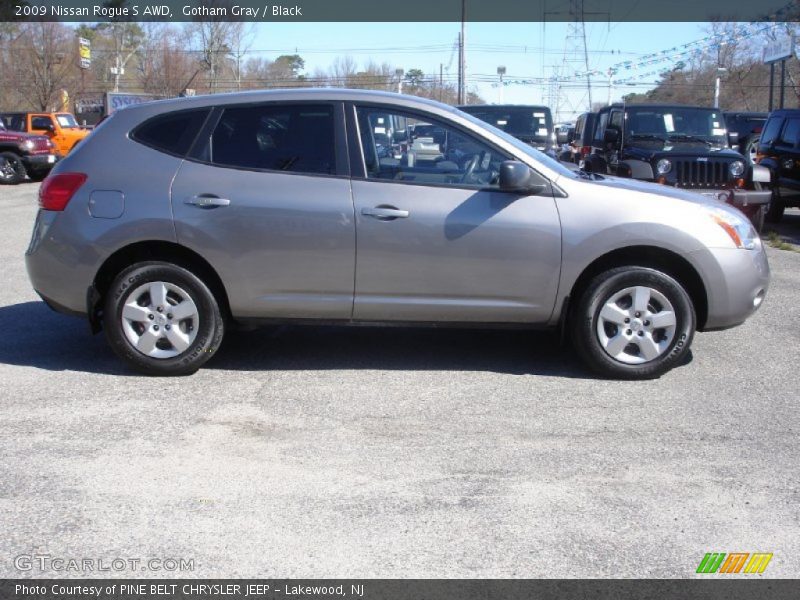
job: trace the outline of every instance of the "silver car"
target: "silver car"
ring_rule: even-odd
[[[38,212],[26,258],[33,289],[54,309],[87,317],[96,332],[102,327],[113,350],[135,369],[154,375],[191,374],[216,353],[226,329],[238,323],[291,320],[352,323],[478,324],[562,329],[589,367],[605,376],[633,379],[655,378],[684,360],[696,330],[724,329],[742,323],[762,304],[768,285],[769,267],[760,239],[741,212],[713,199],[664,186],[570,171],[524,143],[452,107],[424,99],[380,92],[308,89],[219,95],[153,102],[117,111],[59,164],[41,186]]]

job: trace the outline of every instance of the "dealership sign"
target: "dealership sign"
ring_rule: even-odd
[[[91,43],[89,39],[81,37],[78,38],[79,50],[79,57],[80,61],[79,66],[83,69],[89,69],[91,66]]]
[[[763,62],[767,64],[790,58],[794,53],[794,36],[769,42],[765,47],[763,53]]]
[[[135,94],[112,92],[106,92],[106,114],[109,115],[119,109],[134,105],[153,101],[159,98],[158,96],[146,94]]]

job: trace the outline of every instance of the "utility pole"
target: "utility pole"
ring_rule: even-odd
[[[396,75],[398,80],[397,87],[397,92],[398,94],[402,94],[402,90],[404,71],[402,68],[397,68],[395,72]]]
[[[503,86],[504,88],[503,81],[503,77],[506,72],[506,66],[497,66],[497,73],[499,77],[498,104],[503,104],[503,91],[504,93]]]
[[[466,41],[465,30],[466,0],[461,0],[461,29],[459,39],[459,71],[458,94],[458,104],[466,104],[466,75],[465,52]]]
[[[439,85],[439,100],[441,103],[443,96],[443,63],[440,63],[440,67],[439,72],[440,70]]]

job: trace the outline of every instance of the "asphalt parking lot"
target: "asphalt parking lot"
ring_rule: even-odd
[[[125,569],[102,575],[226,577],[691,577],[706,552],[773,552],[765,577],[796,577],[800,569],[800,407],[796,373],[800,356],[800,252],[769,249],[773,283],[763,309],[741,328],[696,336],[691,361],[654,382],[597,381],[550,335],[529,332],[353,328],[279,327],[231,336],[211,363],[192,378],[164,379],[132,376],[81,320],[50,312],[29,287],[23,260],[35,211],[37,183],[0,188],[0,457],[0,577],[90,576],[94,573],[16,568],[15,557],[34,554],[71,559],[187,558],[194,561],[193,572],[138,572]],[[780,230],[790,239],[800,238],[800,212],[791,210]]]

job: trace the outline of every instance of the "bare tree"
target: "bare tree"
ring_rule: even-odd
[[[75,84],[77,77],[77,68],[75,63],[77,54],[77,44],[73,31],[65,25],[55,22],[32,22],[21,25],[21,34],[15,44],[15,59],[12,63],[12,78],[19,92],[28,103],[40,110],[54,109],[58,103],[62,90],[68,89]]]

